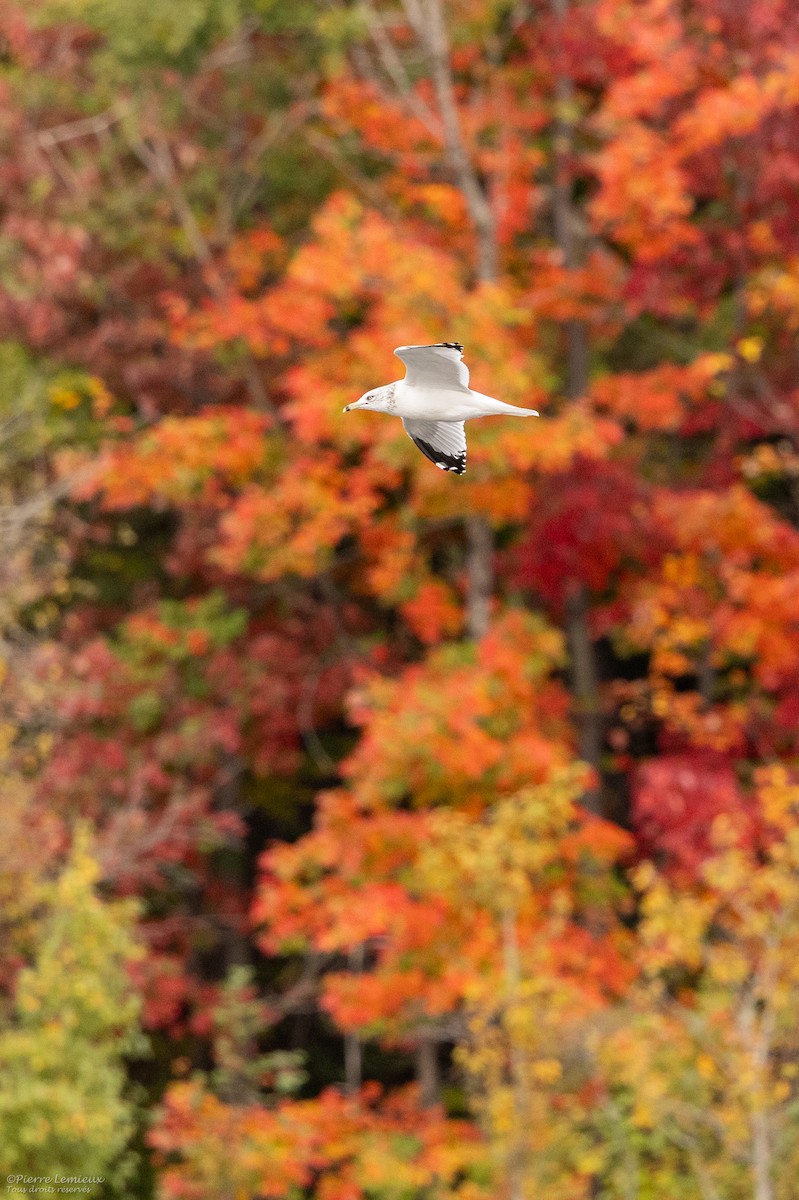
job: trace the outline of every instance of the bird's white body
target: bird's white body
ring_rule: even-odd
[[[461,391],[410,384],[404,379],[376,389],[369,393],[370,403],[361,405],[361,400],[347,408],[352,409],[361,407],[411,420],[416,419],[456,422],[492,415],[504,415],[528,416],[539,415],[533,410],[521,409],[467,388]]]
[[[519,408],[474,391],[469,386],[469,372],[462,360],[463,347],[458,343],[442,343],[428,346],[402,346],[393,352],[407,365],[405,379],[371,390],[343,411],[364,409],[400,417],[408,434],[425,456],[442,469],[460,474],[465,471],[466,451],[464,421],[491,415],[538,416],[536,410]]]

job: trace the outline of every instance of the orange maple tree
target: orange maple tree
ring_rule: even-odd
[[[799,17],[789,0],[554,0],[527,5],[441,0],[298,5],[296,17],[268,5],[196,0],[191,23],[159,32],[135,0],[60,1],[32,17],[13,3],[3,7],[2,239],[14,266],[0,290],[0,335],[34,385],[47,440],[33,447],[54,482],[69,584],[25,610],[24,621],[51,634],[37,656],[52,728],[28,763],[31,812],[63,854],[78,822],[91,821],[106,889],[140,896],[146,954],[131,970],[156,1049],[149,1144],[164,1197],[358,1197],[433,1196],[757,1195],[759,1200],[788,1198],[797,1089],[788,1024],[798,985],[790,969],[799,673],[799,403],[796,331],[799,326]],[[343,416],[344,404],[392,375],[394,345],[454,339],[464,342],[475,388],[542,412],[541,421],[476,423],[463,480],[434,470],[394,421]],[[680,1104],[695,1081],[714,1119],[693,1132]],[[35,742],[37,716],[18,698],[20,746]],[[760,1089],[749,1107],[734,1083],[742,1062]],[[235,1007],[228,985],[244,962],[252,971]],[[750,1023],[725,1040],[717,1016]],[[307,1077],[277,1058],[303,1050]],[[9,956],[2,979],[13,990],[19,956]]]

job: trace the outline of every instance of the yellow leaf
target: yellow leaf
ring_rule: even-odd
[[[542,1083],[548,1084],[556,1082],[560,1077],[562,1073],[562,1068],[560,1062],[556,1059],[543,1059],[534,1063],[531,1068],[531,1073],[534,1079]]]
[[[736,345],[736,349],[742,358],[751,363],[759,362],[763,349],[763,339],[757,336],[750,336],[739,340]]]

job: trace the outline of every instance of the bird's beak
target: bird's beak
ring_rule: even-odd
[[[343,413],[346,413],[350,411],[350,409],[354,406],[350,405],[348,405],[343,408]]]

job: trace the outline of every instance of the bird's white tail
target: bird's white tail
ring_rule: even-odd
[[[488,396],[480,396],[481,400],[486,400],[486,416],[503,413],[507,416],[537,416],[539,414],[535,408],[517,408],[515,404],[506,404],[504,400],[493,400]]]
[[[513,415],[525,417],[530,416],[539,416],[538,410],[518,407],[478,393],[471,393],[477,396],[484,404],[483,415]]]

